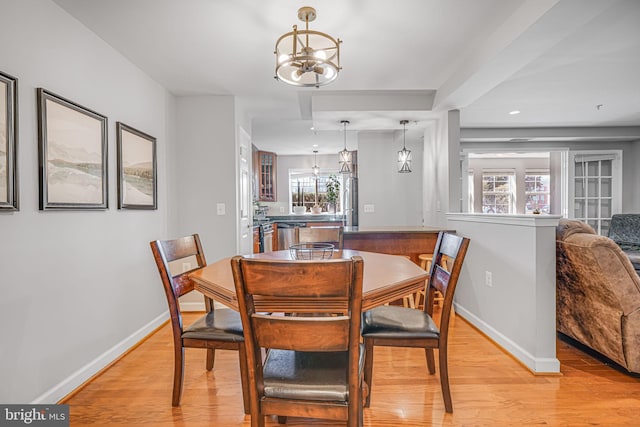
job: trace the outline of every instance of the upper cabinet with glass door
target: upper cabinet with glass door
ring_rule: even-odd
[[[257,186],[256,193],[258,201],[276,202],[276,197],[277,157],[276,153],[263,151],[254,151],[254,175]]]

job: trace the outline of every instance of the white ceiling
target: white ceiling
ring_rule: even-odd
[[[320,154],[334,152],[343,146],[341,119],[351,120],[347,139],[355,144],[357,131],[400,129],[399,120],[409,119],[408,133],[430,121],[438,111],[460,108],[462,128],[537,128],[630,126],[625,140],[640,139],[640,1],[588,0],[312,0],[53,0],[163,86],[176,95],[206,94],[235,96],[252,118],[252,138],[258,148],[286,154],[308,154],[316,143]],[[341,56],[343,70],[335,82],[322,88],[299,89],[274,80],[274,48],[277,38],[298,23],[297,9],[309,5],[316,8],[318,17],[309,27],[342,39]],[[508,111],[521,110],[519,115],[508,115]]]

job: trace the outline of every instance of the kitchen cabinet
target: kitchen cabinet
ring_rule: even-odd
[[[254,153],[254,179],[257,185],[257,200],[275,202],[276,200],[277,157],[277,156],[274,152],[261,151],[257,150]]]
[[[277,250],[278,250],[278,236],[277,223],[274,223],[273,226],[273,232],[272,236],[273,238],[272,247],[274,251]]]
[[[253,253],[260,253],[260,232],[259,227],[253,227]]]

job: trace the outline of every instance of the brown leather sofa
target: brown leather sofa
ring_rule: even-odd
[[[559,223],[556,234],[557,320],[557,331],[579,342],[605,356],[630,372],[640,373],[640,279],[629,259],[616,243],[607,237],[596,234],[592,227],[580,221],[563,219]]]

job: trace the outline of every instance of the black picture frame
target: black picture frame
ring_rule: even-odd
[[[146,209],[153,210],[157,209],[157,171],[156,148],[156,138],[121,122],[116,122],[117,146],[118,205],[118,209]]]
[[[18,131],[18,79],[4,72],[0,72],[0,210],[5,211],[19,211],[18,173],[17,151]]]
[[[107,117],[42,88],[37,88],[38,119],[38,141],[40,210],[79,209],[105,210],[108,206]]]

